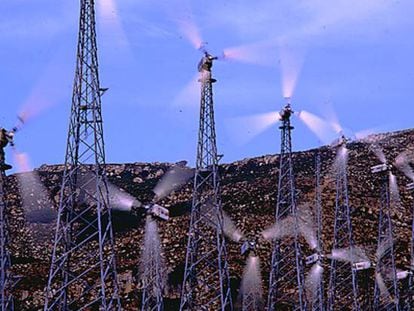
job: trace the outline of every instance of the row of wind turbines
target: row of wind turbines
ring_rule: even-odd
[[[309,206],[304,206],[299,209],[299,223],[289,216],[275,223],[272,227],[264,230],[258,240],[250,240],[240,231],[227,214],[223,213],[223,232],[229,239],[241,244],[241,253],[247,256],[246,266],[241,288],[243,310],[259,310],[263,308],[259,259],[256,255],[255,250],[256,245],[261,239],[274,241],[291,237],[296,234],[298,230],[315,253],[307,257],[306,262],[312,266],[305,282],[307,292],[309,297],[316,296],[326,265],[323,260],[337,260],[354,264],[356,269],[364,269],[374,266],[378,266],[381,260],[387,252],[392,252],[392,241],[386,240],[379,244],[374,260],[370,260],[361,248],[355,247],[344,249],[333,249],[329,252],[323,253],[320,243],[314,217]],[[169,217],[168,210],[162,206],[160,202],[174,191],[178,190],[193,177],[194,171],[182,163],[175,166],[162,177],[153,190],[154,194],[153,198],[146,202],[142,202],[111,184],[108,184],[111,208],[128,212],[142,213],[146,215],[145,235],[143,239],[143,252],[141,258],[141,273],[144,284],[144,289],[142,299],[143,309],[146,310],[145,304],[149,301],[155,299],[162,299],[165,282],[165,273],[166,269],[162,259],[162,248],[158,234],[157,219],[168,221]],[[348,155],[347,140],[343,135],[343,130],[337,122],[327,122],[308,111],[293,113],[321,138],[325,136],[326,128],[332,128],[340,138],[330,145],[337,150],[337,158],[335,162],[335,169],[346,171]],[[391,165],[378,145],[368,139],[381,164],[373,167],[373,173],[388,172],[388,180],[392,204],[398,204],[398,188],[395,176],[392,172]],[[24,208],[28,219],[34,222],[54,222],[55,209],[51,207],[41,212],[33,209],[33,204],[29,202]],[[205,45],[199,36],[199,32],[193,24],[186,22],[185,33],[195,47],[206,53]],[[391,164],[406,174],[409,179],[414,180],[407,153],[403,153]],[[375,273],[376,283],[383,298],[393,300],[393,295],[385,284],[383,272],[379,271]],[[245,48],[241,49],[233,48],[224,52],[218,59],[246,60]],[[23,205],[25,205],[25,185],[30,179],[43,188],[34,172],[18,175],[22,191]],[[254,119],[259,122],[270,126],[283,117],[280,113],[271,112],[271,118]],[[79,189],[85,189],[96,184],[91,176],[79,177]],[[26,154],[16,153],[16,160],[23,167],[28,167]],[[217,222],[214,215],[208,215],[210,209],[206,206],[206,218],[210,218],[212,225]],[[399,271],[398,278],[410,276],[412,271]],[[293,89],[293,80],[288,81],[290,91],[286,96],[291,98]],[[36,195],[47,193],[42,188]],[[359,139],[364,138],[357,134]]]

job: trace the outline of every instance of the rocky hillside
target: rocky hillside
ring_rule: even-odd
[[[278,155],[269,155],[221,165],[223,208],[247,236],[258,236],[261,231],[273,223],[276,200],[278,172]],[[8,177],[9,193],[8,197],[11,231],[13,271],[21,277],[16,287],[17,310],[31,310],[40,308],[49,266],[53,225],[48,224],[30,223],[22,206],[22,196],[18,189],[19,174]],[[349,144],[349,190],[356,243],[370,250],[375,249],[377,234],[376,227],[379,202],[379,180],[371,174],[369,167],[379,163],[366,144],[359,142]],[[168,309],[174,310],[173,306],[177,303],[185,256],[186,240],[191,202],[191,183],[162,202],[170,210],[171,220],[160,224],[160,233],[168,269]],[[136,310],[140,283],[138,273],[139,261],[144,223],[140,217],[123,212],[114,212],[114,219],[119,274],[122,284],[122,299],[125,310]],[[133,163],[129,164],[112,164],[107,167],[108,178],[113,183],[143,201],[151,196],[151,189],[172,164],[162,163]],[[410,181],[400,173],[398,173],[402,202],[402,207],[393,211],[393,216],[397,240],[398,266],[403,268],[409,264],[409,242],[411,234],[411,226],[413,199],[411,194],[406,191],[404,185]],[[332,169],[336,151],[328,147],[321,148],[323,197],[323,232],[324,248],[329,251],[332,242],[335,189],[334,173]],[[308,202],[313,204],[315,196],[314,158],[317,150],[294,153],[296,184],[298,191],[298,205]],[[57,205],[60,182],[63,167],[42,165],[37,171],[49,194],[30,203],[34,209],[44,206]],[[376,135],[375,140],[380,143],[389,159],[393,159],[401,152],[407,150],[414,153],[414,129],[393,133]],[[229,260],[231,268],[232,285],[238,287],[245,260],[240,256],[240,245],[229,241]],[[269,269],[271,245],[263,242],[258,251],[262,264],[263,283],[266,288]],[[23,185],[28,192],[32,191],[33,199],[39,190],[34,183],[27,182]]]

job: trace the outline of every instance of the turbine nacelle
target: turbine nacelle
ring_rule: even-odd
[[[315,253],[311,255],[306,257],[305,260],[305,264],[307,265],[311,265],[316,263],[321,260],[323,256],[322,255],[318,253]]]
[[[413,191],[414,189],[414,182],[410,182],[412,183],[407,184],[406,189],[409,191]]]
[[[6,135],[6,137],[11,146],[14,146],[14,136],[17,129],[15,128],[11,129],[13,130],[7,132]]]
[[[150,215],[157,218],[161,220],[168,221],[169,219],[169,210],[166,208],[162,206],[155,203],[152,203],[145,205],[144,208],[146,211],[147,215]]]
[[[217,56],[213,56],[206,51],[205,50],[203,58],[200,61],[198,65],[198,71],[201,72],[206,71],[211,72],[211,69],[213,65],[213,61],[218,59],[218,57]]]
[[[404,270],[400,270],[402,271],[397,271],[396,276],[397,279],[399,280],[406,279],[408,276],[413,274],[413,272],[412,271]]]
[[[361,262],[356,262],[352,264],[352,268],[354,271],[358,271],[365,270],[371,268],[371,262],[369,261],[359,261]]]
[[[285,121],[289,119],[294,112],[291,107],[290,101],[290,97],[287,97],[285,98],[287,102],[284,108],[280,111],[279,116],[281,121]]]
[[[245,255],[248,256],[252,255],[255,256],[256,252],[256,248],[257,244],[256,241],[253,241],[245,240],[242,245],[241,248],[241,255]]]
[[[18,129],[17,127],[13,127],[13,129],[9,131],[3,128],[0,128],[0,129],[2,132],[2,134],[4,141],[0,141],[1,145],[5,146],[5,145],[9,144],[12,146],[14,146],[14,136]]]
[[[341,136],[334,140],[330,145],[330,146],[334,148],[337,147],[341,147],[346,146],[346,145],[349,141],[349,139],[343,134],[341,134]]]
[[[15,133],[20,129],[17,125],[10,130],[6,130],[5,128],[0,128],[0,147],[1,151],[0,162],[0,170],[5,171],[10,169],[13,167],[10,165],[5,163],[4,150],[3,150],[9,143],[12,148],[16,147],[15,146],[14,139]],[[25,121],[19,116],[18,115],[18,119],[22,125]]]
[[[376,173],[388,172],[389,171],[392,169],[392,166],[388,164],[384,163],[382,164],[376,165],[371,167],[371,172],[375,174]]]
[[[146,211],[147,215],[150,215],[157,218],[165,221],[169,220],[169,210],[166,208],[156,203],[170,195],[174,191],[179,189],[185,185],[188,181],[188,180],[194,176],[193,170],[184,166],[188,163],[185,161],[180,161],[163,175],[153,190],[154,196],[150,202],[151,203],[144,204],[143,207]]]

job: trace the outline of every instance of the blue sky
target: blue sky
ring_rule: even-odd
[[[220,55],[225,51],[236,51],[245,61],[232,60],[215,62],[213,73],[218,81],[214,87],[219,152],[224,154],[224,162],[278,152],[280,140],[278,128],[274,125],[247,142],[241,140],[251,124],[241,125],[237,118],[279,110],[284,104],[282,86],[284,81],[297,77],[292,99],[293,108],[328,116],[335,112],[341,124],[355,132],[372,128],[383,131],[412,128],[414,88],[414,21],[412,17],[414,2],[409,0],[347,0],[325,1],[321,0],[195,1],[173,0],[97,0],[98,41],[101,85],[110,89],[103,97],[103,108],[107,162],[143,162],[188,160],[194,164],[198,126],[199,90],[193,84],[201,54],[188,39],[189,31],[197,28],[210,53]],[[0,126],[9,127],[14,125],[17,113],[30,110],[34,115],[16,138],[17,148],[29,154],[33,166],[61,163],[64,159],[75,63],[78,23],[79,1],[33,0],[1,0],[0,5],[0,57],[2,61],[0,72],[2,96]],[[294,150],[304,150],[320,145],[318,139],[295,117]]]

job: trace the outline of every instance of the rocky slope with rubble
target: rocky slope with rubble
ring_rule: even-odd
[[[223,208],[231,217],[239,228],[248,236],[256,236],[273,222],[276,199],[278,172],[278,154],[258,157],[221,165]],[[8,176],[9,186],[8,204],[10,217],[13,270],[20,277],[15,290],[18,310],[31,310],[41,308],[43,291],[47,279],[53,234],[53,225],[29,223],[22,207],[17,175]],[[369,150],[368,145],[361,142],[354,142],[349,145],[349,190],[356,243],[370,250],[375,249],[377,234],[376,228],[380,195],[380,180],[371,174],[370,166],[378,164],[378,160]],[[178,300],[184,265],[187,233],[191,203],[191,182],[184,187],[162,202],[170,210],[171,220],[160,224],[160,234],[168,269],[168,310],[173,310]],[[144,221],[139,217],[123,212],[114,212],[114,226],[116,233],[116,243],[118,270],[121,283],[122,302],[125,310],[136,310],[140,286],[138,270]],[[171,165],[166,163],[132,163],[130,164],[110,164],[107,168],[108,177],[111,182],[143,201],[151,196],[151,190],[157,181]],[[392,212],[395,228],[398,265],[401,269],[409,265],[409,242],[411,234],[411,226],[413,199],[411,194],[406,191],[404,185],[410,181],[400,173],[396,173],[400,184],[402,206]],[[330,250],[333,234],[333,217],[335,202],[335,183],[332,169],[336,151],[328,146],[320,149],[322,161],[323,238],[325,250]],[[298,193],[298,205],[308,202],[313,204],[315,196],[314,160],[317,149],[294,153],[293,157]],[[408,150],[414,152],[414,129],[392,133],[376,135],[375,140],[383,147],[388,158],[393,159],[402,151]],[[63,167],[42,165],[37,171],[49,193],[50,202],[37,201],[38,207],[50,204],[57,206],[61,176]],[[240,255],[240,245],[229,241],[229,260],[231,269],[232,285],[237,288],[243,271],[244,259]],[[271,244],[261,243],[258,250],[262,265],[263,284],[266,288],[270,260]]]

